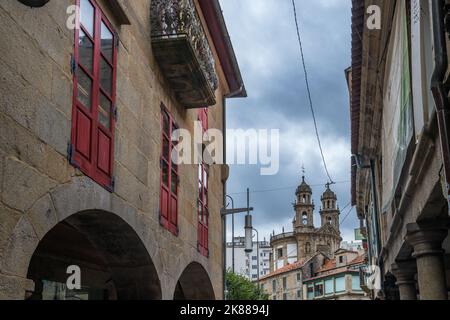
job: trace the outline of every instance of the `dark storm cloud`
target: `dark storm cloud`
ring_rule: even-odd
[[[255,192],[251,194],[251,205],[255,207],[254,222],[256,228],[260,229],[261,236],[268,237],[272,229],[279,233],[284,225],[289,230],[294,215],[292,205],[296,185],[300,184],[302,163],[305,164],[308,183],[313,185],[314,198],[316,203],[316,226],[320,223],[318,215],[321,194],[327,179],[322,166],[309,107],[293,17],[291,0],[221,0],[222,8],[250,98],[229,101],[228,116],[228,128],[257,128],[280,129],[280,172],[275,176],[261,176],[259,166],[233,166],[227,190],[234,197],[237,206],[245,206],[246,195],[242,192],[248,187],[254,191],[284,188],[268,192]],[[347,181],[333,186],[338,196],[341,209],[350,201],[349,132],[349,99],[343,71],[350,65],[350,37],[351,13],[350,0],[296,0],[305,56],[319,128],[328,164],[334,181]],[[344,238],[349,238],[358,222],[352,212],[342,227]],[[242,234],[242,217],[238,217],[237,232]]]

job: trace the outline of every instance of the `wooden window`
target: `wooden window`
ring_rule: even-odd
[[[209,258],[209,246],[208,242],[209,232],[209,214],[208,193],[208,189],[209,167],[203,160],[198,169],[198,238],[198,249],[201,254]],[[198,119],[201,123],[202,129],[202,135],[208,130],[208,109],[204,108],[199,111]]]
[[[114,135],[116,110],[115,106],[116,92],[117,36],[109,22],[95,1],[85,0],[77,0],[80,10],[79,28],[76,29],[75,38],[74,58],[72,64],[74,80],[72,125],[71,144],[69,150],[69,157],[71,164],[78,168],[85,174],[110,191],[114,188],[113,170],[114,158]]]
[[[173,163],[172,158],[172,151],[176,145],[171,139],[173,131],[178,129],[172,116],[162,104],[161,109],[161,135],[162,149],[160,163],[160,224],[176,236],[178,236],[178,191],[179,181],[178,166]]]

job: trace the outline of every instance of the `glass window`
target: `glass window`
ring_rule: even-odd
[[[352,290],[355,291],[362,291],[360,284],[360,279],[359,275],[353,275],[352,278]]]
[[[322,297],[324,294],[324,286],[323,282],[320,282],[315,284],[315,288],[314,293],[315,291],[315,297]]]
[[[79,69],[77,73],[78,82],[77,91],[77,98],[79,102],[83,104],[83,106],[89,109],[90,111],[92,104],[92,79],[81,69]]]
[[[78,43],[79,57],[79,61],[82,66],[89,72],[92,74],[93,72],[93,54],[94,46],[92,42],[86,35],[82,30],[80,30],[79,35]]]
[[[334,279],[327,279],[329,280],[325,280],[325,294],[333,294],[334,292]]]
[[[103,94],[100,94],[100,102],[98,110],[99,116],[99,120],[98,118],[99,123],[105,127],[105,128],[110,129],[110,122],[112,105],[111,101]]]
[[[114,49],[113,51],[114,43],[114,37],[112,33],[106,25],[102,21],[101,26],[101,50],[104,56],[111,62],[113,61],[113,55]]]
[[[102,57],[100,63],[100,83],[102,88],[107,94],[111,95],[112,93],[113,71],[111,67],[107,61]]]
[[[313,300],[314,298],[314,288],[312,284],[310,285],[308,285],[307,290],[307,299],[309,300]]]
[[[336,289],[335,287],[336,292],[341,292],[345,291],[345,278],[344,276],[342,277],[336,278],[335,282],[336,284]]]
[[[81,24],[93,38],[94,35],[94,15],[95,10],[93,6],[90,2],[89,0],[80,0],[80,20]]]

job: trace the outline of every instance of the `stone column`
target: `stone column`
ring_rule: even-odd
[[[396,283],[399,288],[400,300],[417,300],[417,292],[416,287],[415,274],[417,273],[416,262],[415,260],[410,260],[408,261],[398,261],[392,265],[392,272],[398,281]]]
[[[448,300],[445,269],[443,255],[442,243],[448,234],[447,223],[439,223],[434,225],[420,226],[417,224],[409,224],[407,227],[407,233],[406,240],[414,249],[413,255],[416,259],[418,275],[418,282],[421,300]]]

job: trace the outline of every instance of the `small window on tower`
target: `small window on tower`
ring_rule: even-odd
[[[306,212],[305,211],[302,215],[302,221],[303,225],[307,225],[308,223],[308,216]]]
[[[311,245],[310,243],[306,243],[305,246],[305,253],[308,254],[311,252]]]
[[[277,253],[278,259],[282,258],[283,256],[283,249],[281,248],[279,249],[278,249]]]

